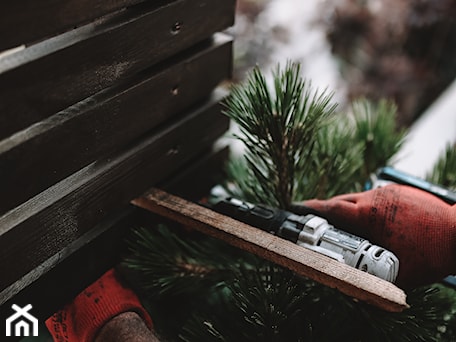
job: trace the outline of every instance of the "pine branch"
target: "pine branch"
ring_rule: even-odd
[[[446,341],[446,336],[439,332],[448,322],[445,316],[454,300],[447,294],[442,294],[438,288],[419,288],[407,294],[412,307],[404,312],[392,314],[374,308],[364,303],[356,302],[332,289],[324,287],[319,284],[295,276],[289,271],[266,263],[255,272],[241,272],[228,286],[230,293],[224,304],[225,312],[223,316],[206,315],[202,314],[194,317],[185,325],[181,337],[185,341],[320,341],[376,341],[380,342],[387,341],[395,342],[404,341]],[[229,324],[225,321],[229,316]]]
[[[261,186],[251,168],[249,168],[245,159],[246,158],[232,158],[228,160],[226,174],[227,172],[227,180],[226,189],[231,195],[237,198],[241,198],[252,203],[276,203],[275,197],[271,191],[267,191],[268,189],[263,186]]]
[[[324,125],[329,117],[333,115],[336,105],[331,103],[332,95],[325,91],[320,93],[312,89],[309,83],[300,78],[300,68],[299,64],[288,63],[282,71],[279,65],[273,74],[273,91],[268,88],[266,78],[257,67],[244,85],[234,87],[229,98],[226,103],[226,114],[239,125],[242,135],[237,137],[246,145],[245,161],[248,167],[258,182],[262,194],[272,194],[274,200],[265,204],[286,208],[291,204],[295,191],[295,182],[297,165],[307,163],[301,159],[311,155],[307,152],[315,144],[317,131]],[[270,196],[266,196],[264,200],[271,201]]]
[[[396,127],[396,118],[397,108],[393,103],[383,100],[376,103],[371,102],[365,99],[359,99],[353,103],[352,107],[355,120],[355,140],[364,144],[364,167],[358,176],[358,179],[367,180],[371,173],[376,171],[380,167],[387,165],[392,156],[397,153],[403,143],[405,135],[405,130],[398,130]]]
[[[456,145],[447,144],[445,150],[439,158],[432,171],[428,174],[426,178],[431,182],[456,191]]]
[[[187,239],[174,233],[163,224],[157,227],[147,228],[142,227],[133,230],[131,238],[127,241],[131,254],[125,259],[124,264],[132,270],[138,271],[141,275],[143,288],[157,297],[186,294],[190,291],[192,295],[196,294],[194,289],[199,289],[203,291],[202,295],[206,295],[209,289],[215,287],[221,282],[231,277],[233,270],[239,268],[242,253],[225,245],[216,240],[210,239],[196,235],[192,235]],[[245,255],[242,259],[243,265],[248,259]]]
[[[316,197],[327,198],[337,194],[362,190],[363,184],[376,169],[387,164],[403,143],[405,131],[396,129],[396,107],[391,103],[384,100],[374,104],[364,99],[355,101],[352,106],[354,121],[348,121],[347,117],[339,115],[335,121],[335,105],[330,104],[332,95],[312,90],[299,76],[299,65],[288,64],[282,73],[278,67],[273,76],[275,97],[267,86],[266,79],[257,68],[245,85],[235,87],[232,95],[226,104],[226,114],[239,124],[242,134],[236,137],[244,143],[246,150],[243,160],[233,160],[228,167],[229,180],[234,187],[234,193],[243,194],[246,200],[287,208],[290,202]]]
[[[260,262],[255,272],[240,270],[237,277],[228,284],[230,296],[225,305],[227,316],[231,317],[228,325],[221,317],[207,316],[194,317],[185,327],[181,337],[185,341],[304,341],[309,329],[302,315],[313,287],[309,286],[306,291],[296,283],[295,277],[292,272],[278,267],[266,262]]]
[[[297,172],[295,201],[313,198],[328,198],[338,194],[356,191],[360,190],[360,185],[364,180],[358,178],[360,169],[364,166],[363,161],[363,143],[355,140],[352,129],[347,122],[341,121],[321,128],[317,133],[317,140],[316,144],[312,150],[310,161],[305,165],[300,165]]]

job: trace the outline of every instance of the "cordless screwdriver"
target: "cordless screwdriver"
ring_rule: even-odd
[[[338,229],[328,223],[326,219],[313,214],[303,215],[297,215],[291,212],[262,205],[256,205],[231,197],[226,197],[215,202],[211,207],[215,211],[290,241],[298,245],[308,248],[390,282],[394,282],[398,274],[399,260],[393,253],[381,247],[372,244],[367,240]]]

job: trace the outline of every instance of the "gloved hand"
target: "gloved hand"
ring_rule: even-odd
[[[399,273],[396,283],[403,288],[410,288],[442,280],[445,276],[456,273],[456,205],[451,206],[437,197],[426,192],[409,186],[392,184],[387,186],[364,192],[337,196],[327,200],[309,200],[302,203],[305,207],[310,207],[336,227],[364,238],[395,253],[399,260]],[[308,213],[307,209],[297,206],[293,206],[292,210],[300,214]]]
[[[134,312],[138,313],[150,330],[152,323],[150,316],[140,303],[138,298],[132,290],[124,286],[115,273],[115,269],[111,269],[77,296],[72,302],[46,320],[46,325],[55,341],[62,342],[93,342],[97,334],[102,327],[113,318],[122,313],[129,312]]]

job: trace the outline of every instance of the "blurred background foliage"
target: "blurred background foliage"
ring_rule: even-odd
[[[237,24],[232,31],[236,37],[235,46],[236,59],[235,76],[239,81],[253,65],[265,66],[276,62],[281,50],[295,61],[308,65],[313,73],[321,74],[328,73],[330,68],[324,66],[314,58],[312,46],[320,47],[322,43],[314,41],[324,38],[342,83],[347,103],[361,97],[376,100],[386,98],[396,103],[398,110],[397,122],[401,126],[409,126],[437,97],[456,77],[456,0],[308,0],[237,0]],[[289,19],[281,17],[279,9],[287,11]],[[325,84],[335,90],[336,84]],[[314,36],[317,31],[323,36]]]

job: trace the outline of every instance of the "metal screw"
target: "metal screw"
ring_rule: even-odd
[[[170,93],[174,96],[178,95],[179,91],[179,85],[176,85],[172,87],[170,91]]]
[[[171,33],[174,35],[178,34],[180,31],[182,27],[182,22],[178,21],[176,21],[171,28]]]

